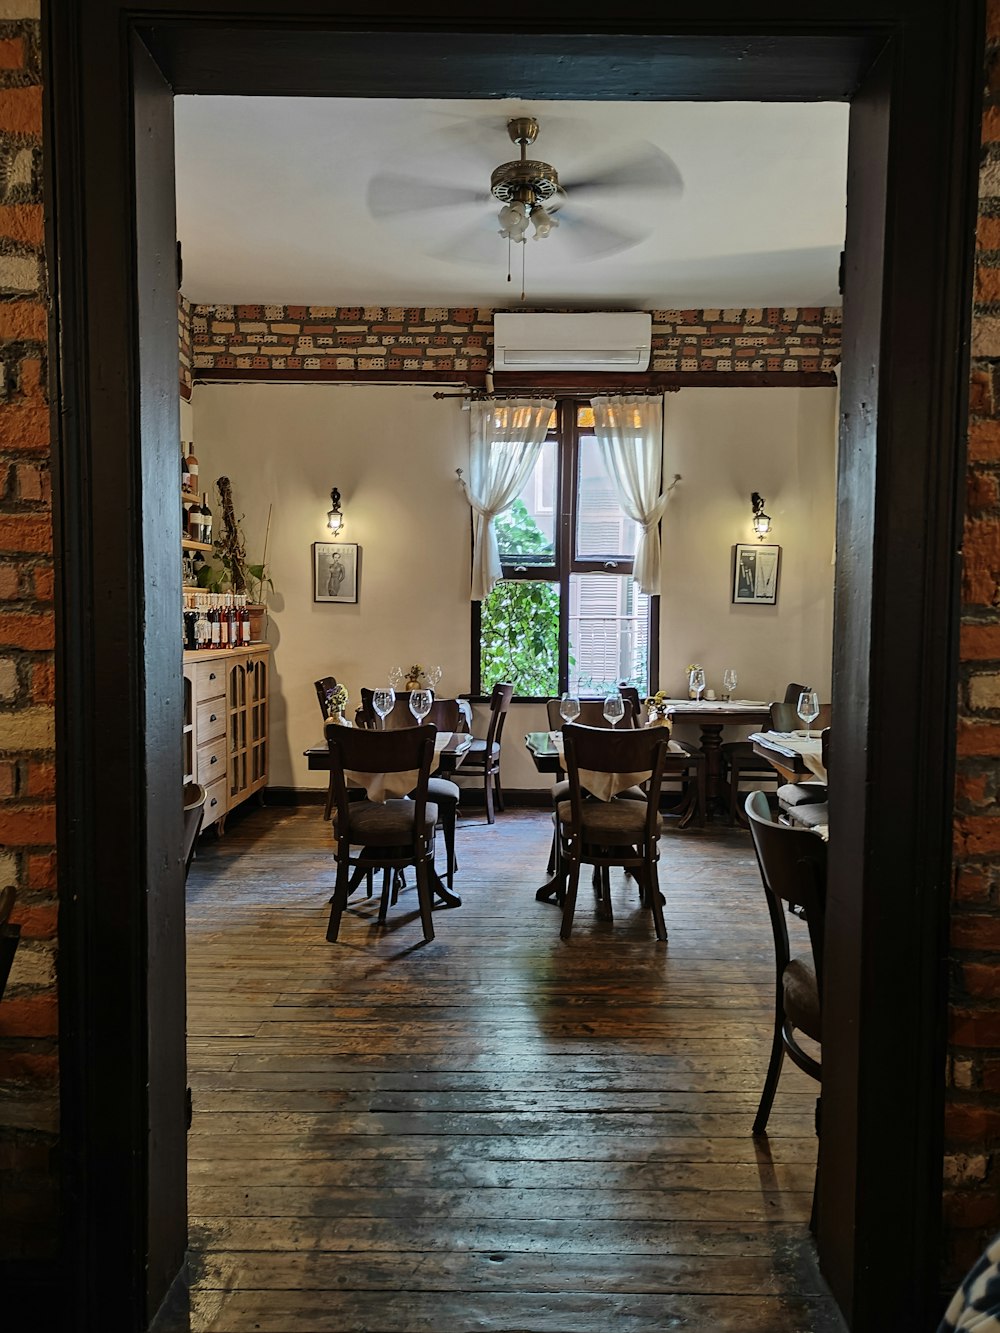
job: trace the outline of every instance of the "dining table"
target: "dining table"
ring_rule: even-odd
[[[444,765],[451,771],[460,766],[461,760],[471,747],[475,737],[466,732],[451,732],[439,731],[435,737],[434,755],[431,764],[431,773]],[[405,790],[397,791],[399,774],[352,774],[346,771],[347,785],[367,792],[369,799],[380,801],[392,796],[404,795],[413,785],[412,781],[403,782]],[[310,771],[331,771],[330,747],[324,743],[308,747],[303,753]],[[430,875],[431,886],[435,895],[449,907],[461,906],[461,897],[449,890],[432,865]],[[356,877],[359,884],[364,874]],[[352,889],[356,886],[352,880]]]
[[[723,788],[721,747],[723,729],[728,726],[747,727],[758,727],[770,721],[770,705],[766,701],[741,699],[719,700],[697,699],[665,699],[662,706],[670,723],[691,722],[700,728],[700,747],[706,759],[706,800],[709,810],[723,798]]]
[[[778,774],[788,782],[800,785],[816,784],[822,790],[828,782],[828,771],[824,761],[822,737],[819,733],[802,731],[787,733],[768,731],[753,733],[749,737],[755,753],[769,762]],[[810,822],[802,824],[825,841],[830,840],[828,823]],[[820,801],[812,808],[819,808]],[[796,822],[792,813],[791,822]]]

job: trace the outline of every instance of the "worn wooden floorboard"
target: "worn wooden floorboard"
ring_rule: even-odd
[[[203,838],[188,884],[190,1082],[195,1110],[190,1138],[191,1304],[163,1333],[404,1333],[523,1330],[527,1333],[645,1333],[671,1328],[718,1333],[833,1333],[843,1327],[817,1273],[807,1226],[815,1161],[815,1084],[791,1065],[784,1071],[766,1140],[749,1136],[770,1045],[773,959],[767,915],[747,834],[730,829],[665,833],[660,873],[670,940],[658,945],[633,883],[613,871],[614,921],[597,921],[592,893],[582,886],[572,940],[559,940],[559,911],[533,898],[544,873],[551,827],[545,811],[510,811],[488,827],[478,815],[458,821],[460,909],[434,911],[436,941],[423,945],[412,881],[379,929],[376,900],[352,899],[336,946],[323,938],[334,871],[319,808],[254,810],[230,822],[224,839]],[[804,944],[804,927],[792,920],[793,941]]]

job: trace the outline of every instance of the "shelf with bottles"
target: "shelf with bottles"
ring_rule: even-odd
[[[229,593],[213,593],[201,589],[186,587],[183,593],[183,648],[188,651],[245,648],[251,646],[251,622],[246,596]]]
[[[214,548],[213,544],[190,540],[186,537],[182,537],[181,541],[181,545],[183,549],[193,550],[205,552],[212,552]]]

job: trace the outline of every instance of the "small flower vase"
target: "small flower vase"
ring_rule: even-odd
[[[422,688],[420,677],[407,677],[405,684],[405,688],[408,692]]]

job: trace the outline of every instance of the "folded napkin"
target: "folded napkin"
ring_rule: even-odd
[[[386,773],[367,773],[354,770],[345,770],[345,778],[349,786],[356,786],[364,788],[370,801],[382,803],[391,798],[405,797],[416,785],[419,775],[418,769]],[[444,731],[435,735],[434,756],[431,766],[432,772],[437,767],[442,752],[451,740],[454,733]]]

